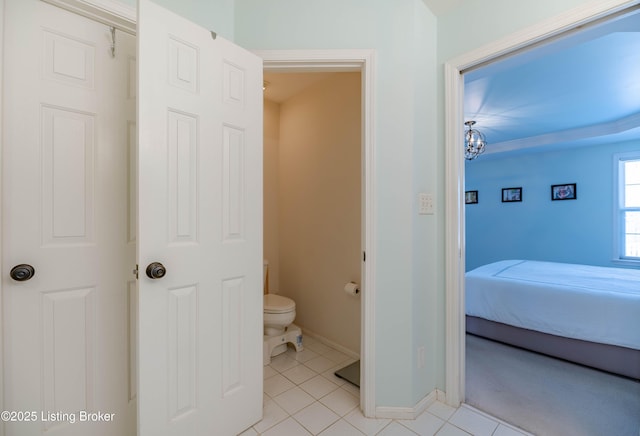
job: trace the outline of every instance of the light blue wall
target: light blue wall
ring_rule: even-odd
[[[442,226],[444,211],[441,203],[437,204],[437,213],[433,216],[418,215],[414,202],[413,215],[414,234],[412,239],[413,245],[413,298],[412,305],[413,327],[413,399],[414,405],[435,387],[444,390],[444,324],[445,307],[444,300],[444,266],[442,253],[443,247],[438,228]],[[437,57],[433,18],[419,7],[414,16],[414,23],[416,31],[415,44],[412,51],[423,55],[416,58],[418,74],[416,80],[416,95],[421,97],[414,100],[413,118],[415,151],[412,158],[413,190],[414,199],[420,191],[437,195],[437,184],[442,168],[439,164],[432,122],[425,122],[425,120],[436,120],[436,91],[433,87],[433,79],[423,81],[422,74],[436,75],[435,67]],[[419,347],[426,347],[426,368],[419,368],[415,363],[420,358],[416,354]]]
[[[621,266],[613,264],[613,195],[614,191],[613,168],[613,154],[623,152],[640,150],[640,142],[630,142],[619,144],[588,147],[563,151],[539,153],[517,157],[484,160],[480,158],[466,163],[466,190],[479,190],[479,204],[466,205],[466,264],[467,270],[492,262],[505,259],[522,259],[552,261],[607,266]],[[551,201],[550,185],[577,182],[577,200]],[[523,187],[523,202],[501,203],[501,189],[508,187]]]
[[[432,192],[436,191],[438,161],[435,151],[435,93],[436,21],[421,0],[313,0],[302,2],[298,0],[236,0],[236,43],[248,49],[375,49],[375,152],[376,286],[376,393],[378,405],[411,407],[436,387],[443,387],[442,327],[438,296],[442,295],[443,271],[438,268],[438,247],[434,240],[438,224],[437,216],[416,218],[415,201],[418,190]],[[429,358],[430,367],[417,371],[415,348],[424,345]],[[423,309],[414,312],[416,305]]]
[[[438,17],[438,53],[440,61],[444,61],[500,39],[511,34],[577,7],[583,6],[594,2],[590,0],[538,0],[534,1],[494,0],[463,0],[458,7],[446,14]]]

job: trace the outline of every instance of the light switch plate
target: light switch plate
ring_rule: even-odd
[[[429,215],[434,214],[434,204],[433,195],[425,193],[419,193],[418,198],[419,205],[418,206],[418,213],[421,215]]]

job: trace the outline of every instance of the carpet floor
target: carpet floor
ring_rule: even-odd
[[[549,357],[467,334],[466,347],[466,403],[531,433],[541,436],[640,436],[640,382]]]

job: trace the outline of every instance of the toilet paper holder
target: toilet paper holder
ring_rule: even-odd
[[[345,293],[355,296],[359,295],[360,290],[360,286],[355,282],[352,281],[345,284],[344,289]]]

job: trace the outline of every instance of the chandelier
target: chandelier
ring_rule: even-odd
[[[484,152],[486,144],[486,140],[484,135],[480,132],[471,127],[477,123],[474,121],[466,121],[464,124],[469,128],[465,133],[465,159],[472,160]]]

